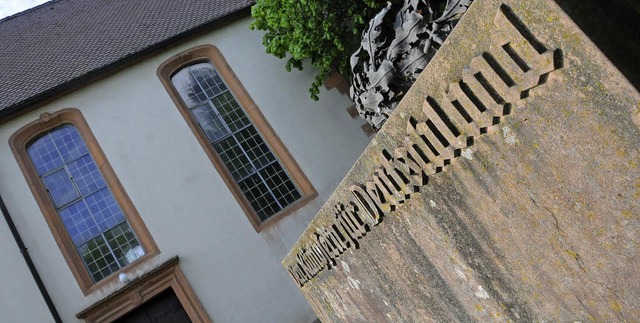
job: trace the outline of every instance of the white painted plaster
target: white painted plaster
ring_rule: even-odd
[[[43,112],[54,112],[70,106],[81,110],[103,151],[162,252],[128,276],[135,277],[176,255],[180,256],[180,266],[212,320],[216,322],[302,322],[315,320],[315,315],[281,265],[282,259],[366,146],[369,140],[359,128],[363,121],[351,119],[345,109],[351,102],[335,90],[321,93],[319,102],[310,101],[307,89],[313,79],[313,72],[308,68],[303,72],[286,73],[283,62],[264,53],[260,33],[248,30],[248,18],[191,40],[8,122],[0,125],[0,191],[65,322],[77,321],[74,315],[122,286],[118,281],[86,297],[82,293],[61,254],[8,145],[8,139],[17,129],[34,120]],[[156,70],[162,62],[181,51],[202,44],[216,45],[319,194],[318,198],[261,233],[256,233],[220,176],[209,160],[157,77]],[[4,224],[0,224],[0,275],[4,276],[0,296],[0,312],[2,319],[14,322],[48,322],[48,312],[13,242],[9,238]]]
[[[0,275],[2,275],[0,279],[0,322],[54,322],[39,291],[36,284],[29,271],[27,266],[5,221],[1,218],[0,223]]]

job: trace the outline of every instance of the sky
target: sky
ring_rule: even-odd
[[[48,1],[49,0],[0,0],[0,19],[28,9]]]

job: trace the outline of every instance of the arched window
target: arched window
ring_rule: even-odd
[[[44,114],[41,119],[19,130],[11,139],[12,148],[58,242],[83,291],[86,295],[96,283],[101,281],[144,256],[156,253],[157,249],[150,236],[103,155],[79,111],[74,109],[66,109],[52,115]],[[136,231],[132,227],[131,222],[135,223]]]
[[[94,282],[98,281],[143,256],[145,252],[97,167],[77,129],[71,125],[63,125],[46,133],[27,146],[29,156],[57,211],[68,234],[75,246]]]
[[[171,78],[173,84],[209,141],[257,214],[262,222],[301,198],[300,192],[269,147],[233,96],[211,64],[206,62],[184,67]]]
[[[315,191],[298,166],[284,147],[233,73],[219,51],[214,46],[201,46],[178,55],[164,63],[158,71],[161,79],[192,129],[247,214],[251,222],[258,231],[304,201],[316,196]]]

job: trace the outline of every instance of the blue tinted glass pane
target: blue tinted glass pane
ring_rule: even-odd
[[[72,183],[65,169],[61,169],[42,178],[45,186],[49,192],[54,202],[58,208],[78,198],[79,197],[78,193]]]
[[[83,244],[101,233],[97,224],[91,214],[84,201],[80,200],[59,211],[59,214],[67,230],[75,245],[79,246]]]
[[[33,163],[39,175],[45,174],[63,165],[63,161],[53,143],[51,137],[47,134],[30,145],[27,150],[31,160]]]
[[[101,173],[90,155],[86,155],[68,164],[69,171],[81,195],[86,196],[106,186],[105,182]]]
[[[119,206],[108,188],[104,188],[89,196],[85,200],[91,213],[101,231],[106,231],[124,220],[124,216]]]
[[[120,208],[106,184],[102,175],[76,128],[68,124],[50,132],[32,143],[27,149],[29,155],[58,212],[61,220],[82,258],[94,281],[102,279],[145,253],[126,220]]]
[[[64,162],[68,162],[88,153],[87,147],[76,129],[73,126],[67,125],[53,131],[50,134],[64,161]]]

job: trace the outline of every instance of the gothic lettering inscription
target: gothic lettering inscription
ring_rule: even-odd
[[[561,50],[550,51],[533,36],[508,6],[502,4],[494,20],[495,27],[489,50],[474,58],[463,72],[460,81],[450,84],[441,102],[429,96],[424,100],[421,116],[410,116],[407,121],[405,143],[392,151],[384,149],[380,152],[381,165],[364,184],[354,185],[349,188],[353,199],[345,204],[339,203],[334,206],[334,217],[331,225],[317,228],[312,241],[300,248],[293,264],[286,265],[288,272],[301,287],[325,268],[330,269],[336,265],[336,258],[350,248],[359,248],[359,240],[383,220],[385,215],[397,209],[428,183],[429,177],[445,170],[452,160],[459,157],[463,149],[473,145],[475,138],[487,132],[488,128],[499,124],[503,117],[510,114],[512,104],[527,97],[529,90],[546,82],[549,73],[562,67]]]

